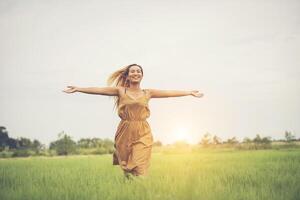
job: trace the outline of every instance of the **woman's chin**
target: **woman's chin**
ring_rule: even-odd
[[[135,80],[131,81],[131,83],[139,83],[141,81],[139,80]]]

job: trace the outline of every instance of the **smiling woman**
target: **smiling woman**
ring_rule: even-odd
[[[80,92],[90,94],[97,94],[111,96],[115,97],[115,105],[118,110],[118,114],[121,119],[115,134],[115,150],[113,156],[113,165],[119,165],[127,178],[134,176],[143,176],[147,175],[150,164],[151,152],[153,144],[153,140],[152,131],[148,122],[147,119],[150,115],[150,111],[148,103],[151,98],[161,98],[187,96],[191,95],[195,97],[202,97],[203,94],[196,90],[191,91],[169,90],[147,89],[141,89],[140,84],[143,77],[143,68],[139,65],[135,64],[131,64],[115,72],[109,77],[107,82],[109,87],[105,87],[101,88],[97,87],[81,88],[73,86],[68,86],[69,89],[62,91],[69,93]],[[177,129],[174,137],[178,139],[187,139],[187,131],[184,129]]]

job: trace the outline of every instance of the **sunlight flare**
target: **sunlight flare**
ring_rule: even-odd
[[[193,144],[193,139],[190,133],[189,129],[188,129],[185,127],[176,127],[172,132],[172,142],[181,141],[183,141],[191,144],[192,142]]]

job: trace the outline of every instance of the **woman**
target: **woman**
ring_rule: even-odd
[[[150,165],[151,151],[153,143],[153,139],[151,129],[146,119],[150,116],[150,111],[148,105],[149,100],[152,98],[160,98],[186,96],[191,95],[195,97],[202,97],[204,93],[200,93],[196,90],[192,91],[165,90],[149,89],[141,89],[140,84],[143,77],[143,70],[141,66],[136,64],[131,64],[113,73],[108,79],[107,83],[109,87],[95,87],[81,88],[73,86],[68,86],[69,89],[63,90],[64,92],[69,93],[80,92],[90,94],[97,94],[111,96],[115,96],[115,105],[118,109],[118,114],[121,119],[115,135],[115,145],[114,143],[115,150],[113,156],[113,165],[120,165],[126,177],[143,176],[147,175],[148,169]]]

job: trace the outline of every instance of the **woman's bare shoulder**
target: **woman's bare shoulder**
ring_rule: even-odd
[[[144,88],[146,89],[142,89],[149,95],[147,96],[151,97],[151,90],[153,89],[148,88]]]
[[[117,90],[118,88],[119,94],[123,94],[125,90],[125,87],[123,86],[116,86]]]
[[[150,92],[154,90],[151,88],[145,88],[144,90],[150,93]]]

